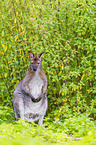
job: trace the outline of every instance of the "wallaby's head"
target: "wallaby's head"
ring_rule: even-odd
[[[29,52],[29,55],[31,59],[30,67],[32,71],[32,72],[36,72],[41,66],[41,59],[43,55],[45,52],[43,52],[36,56],[31,52]]]

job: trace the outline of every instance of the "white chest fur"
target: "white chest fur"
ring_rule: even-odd
[[[37,99],[40,95],[42,91],[43,83],[44,85],[43,81],[40,76],[38,72],[37,72],[30,82],[29,83],[29,89],[34,98]]]

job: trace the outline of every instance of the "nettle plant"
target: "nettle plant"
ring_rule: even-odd
[[[28,51],[32,50],[33,53],[38,54],[42,51],[46,51],[45,57],[42,61],[44,68],[45,73],[47,74],[48,84],[47,94],[48,94],[49,108],[48,112],[49,112],[61,106],[65,106],[65,109],[69,104],[69,108],[74,112],[78,111],[84,112],[93,100],[94,102],[96,92],[96,88],[95,73],[96,73],[95,64],[96,60],[95,55],[95,3],[91,0],[87,1],[83,0],[75,1],[76,0],[70,1],[45,1],[47,0],[39,1],[40,0],[32,1],[24,1],[18,0],[14,3],[13,1],[4,2],[6,1],[1,1],[1,6],[2,16],[1,18],[2,24],[0,28],[1,32],[1,44],[0,57],[1,59],[0,64],[0,99],[2,105],[12,105],[12,100],[13,92],[19,82],[25,75],[29,67],[30,60],[25,58],[29,57],[28,56]],[[94,117],[95,112],[89,112]],[[92,108],[95,108],[95,103]]]

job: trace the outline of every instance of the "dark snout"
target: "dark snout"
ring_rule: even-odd
[[[36,71],[37,69],[37,67],[33,67],[33,71]]]
[[[35,63],[33,66],[33,71],[36,71],[37,69],[37,67]]]
[[[37,68],[37,67],[34,63],[33,65],[31,64],[30,66],[32,71],[35,72],[36,72]]]

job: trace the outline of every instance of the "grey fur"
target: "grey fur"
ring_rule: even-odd
[[[16,119],[20,118],[24,120],[27,120],[27,122],[33,122],[38,121],[39,126],[40,125],[43,123],[43,119],[47,109],[48,104],[47,97],[46,89],[47,89],[47,79],[45,74],[43,71],[43,80],[42,78],[39,72],[40,72],[41,66],[40,66],[34,74],[31,78],[28,84],[28,89],[29,89],[28,93],[25,89],[27,85],[27,83],[26,83],[28,79],[26,78],[28,78],[27,73],[24,79],[20,81],[20,82],[16,88],[13,95],[13,101],[12,99],[14,111],[15,113],[15,117]],[[32,99],[33,96],[36,100],[37,99],[41,96],[41,99],[38,101],[34,102]],[[45,84],[46,86],[44,86]],[[44,88],[44,92],[43,90]]]

